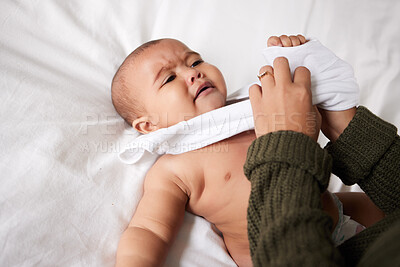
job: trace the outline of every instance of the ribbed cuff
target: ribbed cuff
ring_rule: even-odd
[[[340,177],[345,184],[352,185],[370,173],[371,169],[387,150],[395,140],[397,133],[397,128],[393,125],[381,119],[372,113],[366,107],[359,106],[354,117],[344,131],[334,143],[329,142],[326,148],[333,157],[333,173]]]
[[[331,158],[327,151],[321,148],[318,143],[313,140],[309,137],[301,133],[290,131],[278,131],[260,137],[253,141],[248,150],[246,162],[244,166],[244,174],[250,179],[252,171],[260,165],[270,162],[275,162],[286,163],[291,166],[299,168],[311,174],[318,181],[321,191],[325,190],[328,185],[332,162]]]

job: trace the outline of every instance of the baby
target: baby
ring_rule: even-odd
[[[228,251],[238,266],[252,266],[247,235],[247,209],[251,186],[243,171],[248,147],[256,137],[254,131],[247,131],[203,148],[177,155],[165,155],[159,158],[147,174],[144,183],[144,194],[128,227],[120,239],[117,255],[117,266],[158,266],[162,264],[183,220],[185,210],[202,217],[215,225],[221,232]],[[117,72],[112,83],[112,101],[118,113],[139,132],[145,134],[177,123],[224,106],[226,102],[227,90],[223,75],[216,67],[202,60],[201,56],[179,41],[171,39],[161,39],[146,43],[138,48],[127,57]],[[373,223],[357,208],[376,209],[363,194],[351,195],[338,195],[344,204],[344,211],[357,210],[354,217],[361,223],[367,226]],[[337,223],[339,215],[334,197],[326,191],[321,197],[322,207],[332,217],[334,224],[332,231]],[[292,36],[271,37],[268,41],[268,45],[293,46],[304,44],[306,40],[302,35]],[[225,150],[211,148],[222,145],[229,148]]]

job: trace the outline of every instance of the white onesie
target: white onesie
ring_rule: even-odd
[[[180,122],[167,128],[160,129],[151,133],[137,137],[118,155],[123,163],[132,164],[138,161],[146,151],[159,154],[179,154],[198,149],[248,130],[254,129],[254,125],[251,104],[248,98],[248,89],[253,83],[238,90],[227,98],[227,105],[203,114],[189,120]],[[349,64],[342,60],[316,40],[311,40],[304,44],[294,47],[269,47],[264,49],[262,53],[266,60],[265,64],[272,65],[275,58],[283,55],[288,58],[292,72],[299,66],[305,66],[311,71],[312,93],[313,104],[327,110],[345,110],[358,105],[359,88],[354,77],[353,69]],[[245,100],[241,102],[230,104],[239,100]]]

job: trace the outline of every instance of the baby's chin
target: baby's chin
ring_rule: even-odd
[[[226,102],[226,98],[222,96],[217,97],[208,99],[204,99],[204,101],[198,101],[196,104],[197,109],[198,111],[196,115],[200,115],[222,107],[225,106]]]

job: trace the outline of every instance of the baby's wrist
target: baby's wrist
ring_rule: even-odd
[[[319,110],[322,116],[322,131],[327,138],[332,142],[335,142],[347,127],[354,116],[356,112],[356,107],[354,107],[349,109],[341,111],[330,111],[321,109]]]

